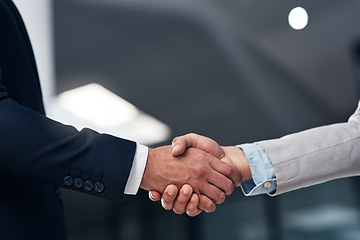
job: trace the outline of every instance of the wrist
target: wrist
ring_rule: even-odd
[[[150,181],[152,173],[151,174],[152,168],[151,166],[154,158],[155,157],[153,157],[155,149],[151,148],[148,148],[148,152],[147,161],[144,171],[142,179],[140,183],[140,188],[144,189],[145,190],[153,190],[153,187],[149,185],[151,181]]]
[[[234,146],[230,146],[228,147],[222,147],[225,153],[225,156],[229,158],[231,161],[236,170],[241,174],[241,180],[242,182],[247,181],[252,179],[251,169],[248,161],[245,154],[241,148]]]
[[[251,170],[248,159],[247,159],[245,154],[243,150],[241,148],[237,147],[234,147],[238,149],[239,149],[241,153],[240,152],[239,159],[239,165],[241,170],[242,176],[242,182],[250,180],[252,180],[252,175]]]

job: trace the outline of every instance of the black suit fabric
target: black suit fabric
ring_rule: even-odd
[[[79,132],[75,128],[61,124],[45,117],[38,75],[31,45],[23,22],[14,4],[9,0],[0,0],[0,239],[66,239],[65,226],[62,205],[58,187],[63,187],[105,198],[115,200],[121,200],[131,167],[136,148],[136,143],[86,129]],[[74,179],[93,184],[100,183],[103,187],[97,190],[91,184],[89,188],[84,188],[84,184],[76,185],[72,183]]]

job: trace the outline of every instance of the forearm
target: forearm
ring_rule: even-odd
[[[257,142],[263,148],[274,166],[277,182],[277,190],[275,194],[279,194],[300,188],[317,184],[339,178],[360,175],[360,139],[359,108],[349,120],[350,122],[331,125],[312,129],[298,133],[289,135],[279,139]]]
[[[13,101],[12,99],[7,98],[0,101],[0,124],[1,128],[0,161],[0,171],[9,175],[19,176],[49,184],[65,187],[98,196],[111,199],[118,200],[122,198],[124,190],[134,155],[136,143],[114,137],[109,135],[100,134],[89,129],[85,129],[79,132],[75,128],[58,123],[49,119],[44,116],[22,106]],[[64,184],[64,177],[71,176],[73,179],[80,178],[85,181],[88,180],[95,183],[100,180],[105,186],[104,192],[99,193],[93,190],[89,192],[83,188],[77,188],[73,185],[68,186]]]

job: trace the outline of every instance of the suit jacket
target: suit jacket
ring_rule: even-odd
[[[85,129],[79,132],[73,127],[60,124],[45,117],[38,75],[31,45],[21,18],[14,4],[9,0],[0,0],[0,150],[0,239],[65,239],[66,237],[62,205],[59,195],[58,187],[64,187],[113,200],[121,200],[131,167],[136,148],[136,143]]]
[[[355,112],[346,123],[340,123],[312,129],[273,140],[263,141],[257,143],[263,148],[270,159],[274,167],[277,181],[277,190],[275,195],[328,181],[334,179],[360,175],[360,100],[359,105]]]

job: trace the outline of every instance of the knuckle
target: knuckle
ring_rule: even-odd
[[[203,166],[196,166],[194,167],[194,171],[196,175],[196,176],[200,177],[204,177],[206,174],[206,168]]]
[[[226,164],[224,166],[224,170],[223,170],[225,175],[228,176],[232,174],[233,169],[231,168],[232,167]]]

